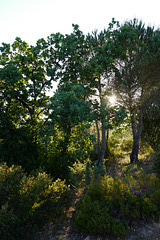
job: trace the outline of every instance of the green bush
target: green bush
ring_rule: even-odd
[[[120,146],[122,150],[128,152],[132,150],[133,140],[130,138],[123,138],[123,139]]]
[[[74,185],[76,187],[84,185],[85,179],[86,168],[86,164],[84,163],[82,163],[78,161],[74,163],[72,167],[69,167],[70,171],[70,184]]]
[[[83,186],[85,185],[86,187],[92,183],[90,182],[98,182],[102,175],[104,177],[105,167],[104,165],[97,166],[97,160],[93,166],[92,162],[88,159],[87,159],[83,162],[85,163],[82,163],[78,161],[74,163],[72,167],[70,167],[70,177],[71,183],[75,186]]]
[[[36,173],[28,176],[24,173],[20,166],[13,166],[9,168],[6,164],[0,165],[0,240],[12,240],[25,239],[25,235],[29,232],[30,234],[34,233],[37,229],[45,224],[58,219],[63,212],[64,207],[68,200],[69,194],[69,187],[66,186],[64,181],[58,179],[54,182],[50,176],[43,172]]]
[[[160,175],[160,150],[158,151],[153,154],[154,160],[154,167],[157,173]]]
[[[85,185],[89,185],[93,177],[93,168],[91,164],[91,161],[88,159],[87,159],[83,162],[85,163],[81,163],[80,161],[75,162],[72,167],[68,168],[70,169],[70,180],[73,185],[77,187],[77,186],[81,187],[79,186],[84,186],[84,184],[85,182]]]
[[[107,177],[103,177],[99,182],[90,185],[83,199],[82,199],[77,207],[77,213],[75,221],[75,226],[80,230],[85,232],[98,233],[102,234],[107,233],[113,234],[114,236],[121,237],[125,236],[127,232],[128,225],[136,219],[149,218],[157,218],[160,214],[160,181],[153,173],[152,175],[146,174],[141,170],[134,178],[127,176],[123,179],[115,179]]]
[[[118,147],[120,143],[120,139],[116,136],[115,137],[114,135],[110,137],[109,142],[109,148],[117,148]]]
[[[55,146],[52,144],[50,145],[43,157],[42,163],[41,165],[44,170],[51,175],[55,179],[59,178],[64,180],[64,179],[68,181],[69,179],[69,172],[70,174],[69,167],[73,164],[75,160],[73,155],[68,152],[66,153],[63,152],[63,142],[58,145],[59,146]]]
[[[19,220],[15,213],[14,214],[14,210],[10,208],[10,210],[8,204],[4,205],[3,205],[0,210],[0,239],[3,240],[15,240],[16,238],[19,239],[17,236],[17,231],[14,230],[17,229],[18,229],[19,224]],[[18,234],[19,236],[20,238],[20,234]]]

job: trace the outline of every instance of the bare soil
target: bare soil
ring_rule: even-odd
[[[130,233],[127,237],[123,238],[116,238],[111,236],[105,235],[98,235],[86,234],[76,231],[70,223],[67,224],[61,228],[58,229],[57,226],[53,225],[47,226],[41,231],[43,232],[39,232],[36,237],[35,240],[142,240],[160,240],[160,221],[158,222],[152,222],[154,221],[146,223],[140,222],[133,223],[135,224],[130,228]]]

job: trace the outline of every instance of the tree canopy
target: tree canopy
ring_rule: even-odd
[[[139,142],[142,130],[144,132],[143,136],[146,136],[148,121],[154,121],[154,127],[149,131],[158,131],[159,127],[158,118],[153,117],[155,110],[159,112],[159,102],[158,97],[152,101],[153,94],[159,96],[160,58],[160,31],[150,27],[147,27],[136,19],[126,22],[121,25],[113,19],[106,29],[100,32],[96,31],[85,35],[80,30],[78,25],[73,25],[73,33],[64,35],[60,33],[51,34],[46,40],[42,39],[38,40],[35,46],[30,46],[19,38],[16,38],[13,44],[3,43],[0,49],[0,132],[1,161],[7,158],[10,163],[14,162],[21,163],[27,168],[33,161],[37,167],[43,165],[47,156],[51,156],[55,157],[59,148],[63,156],[69,152],[71,153],[75,148],[70,140],[78,127],[96,125],[96,158],[101,165],[105,156],[106,148],[106,130],[111,129],[123,123],[129,114],[132,129],[133,139],[133,145],[130,157],[132,163],[138,159]],[[117,98],[117,102],[115,106],[109,105],[109,96],[114,92]],[[58,88],[54,94],[52,89],[54,80],[58,82]],[[87,127],[83,135],[84,142],[90,130]],[[151,142],[159,141],[159,135]]]

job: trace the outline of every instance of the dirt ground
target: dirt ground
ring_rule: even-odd
[[[57,230],[57,225],[56,227],[51,225],[46,227],[41,231],[43,232],[39,232],[36,237],[35,240],[142,240],[160,240],[160,221],[158,222],[152,222],[154,221],[146,223],[138,222],[137,222],[132,226],[130,230],[130,234],[127,237],[123,238],[116,238],[109,236],[102,235],[104,236],[86,234],[79,232],[73,229],[69,222],[68,225],[62,227],[61,229]]]
[[[70,211],[70,218],[62,223],[55,225],[57,224],[51,224],[47,226],[46,226],[40,231],[39,231],[34,240],[160,240],[160,219],[159,217],[159,221],[156,222],[152,220],[148,221],[148,222],[144,220],[145,221],[139,220],[134,222],[128,231],[130,233],[124,238],[116,238],[111,236],[105,235],[98,235],[92,234],[82,233],[73,228],[73,224],[75,212],[75,208],[71,207],[72,208],[67,211]]]

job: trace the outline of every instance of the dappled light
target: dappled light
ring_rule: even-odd
[[[117,96],[113,95],[109,97],[109,101],[112,106],[114,106],[116,103],[116,97]]]

